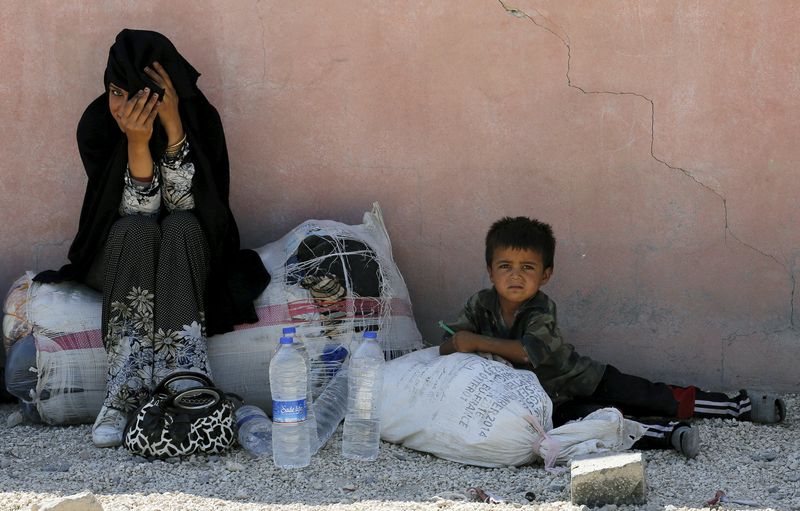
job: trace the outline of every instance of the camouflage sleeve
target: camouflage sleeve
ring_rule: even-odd
[[[447,322],[445,325],[455,332],[461,331],[478,332],[478,326],[474,320],[475,312],[475,297],[471,297],[463,308],[455,322]],[[452,335],[446,332],[445,332],[442,339],[443,342],[449,339]]]
[[[546,364],[551,356],[563,343],[554,315],[544,312],[530,317],[521,341],[530,363],[534,369]]]

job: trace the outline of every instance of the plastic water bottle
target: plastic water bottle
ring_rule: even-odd
[[[363,341],[355,350],[350,361],[348,383],[348,403],[343,432],[342,455],[347,458],[368,461],[375,460],[378,456],[380,443],[379,399],[382,389],[385,360],[383,352],[378,342],[376,332],[366,331],[363,336]]]
[[[237,409],[235,414],[238,431],[238,442],[244,449],[252,455],[259,458],[272,455],[272,423],[264,411],[256,406],[250,405],[246,405]]]
[[[273,403],[273,457],[275,465],[280,468],[301,468],[310,464],[310,444],[308,430],[306,423],[307,415],[307,368],[302,356],[295,347],[291,337],[282,337],[277,350],[270,362],[269,377]]]
[[[346,414],[348,403],[348,366],[343,366],[335,374],[318,398],[315,403],[317,418],[317,432],[318,444],[315,449],[311,450],[315,452],[324,446],[336,430]]]
[[[311,374],[311,366],[308,351],[303,341],[298,338],[295,327],[283,327],[283,337],[291,337],[293,340],[293,344],[303,357],[307,370],[306,381],[307,379],[307,394],[306,398],[307,410],[307,418],[306,422],[309,432],[310,447],[312,452],[316,452],[318,442],[317,431],[317,424],[314,404],[313,400]]]

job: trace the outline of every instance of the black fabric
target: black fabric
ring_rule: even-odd
[[[9,402],[14,402],[16,399],[11,394],[7,392],[6,388],[5,377],[5,364],[6,358],[5,349],[0,349],[0,403]]]
[[[623,373],[611,365],[607,365],[602,377],[596,389],[592,395],[586,397],[576,398],[569,402],[571,407],[577,407],[581,404],[617,407],[625,416],[640,417],[654,416],[665,417],[676,417],[678,409],[678,402],[675,398],[671,389],[668,385],[661,383],[655,383],[643,378]]]
[[[104,78],[106,90],[110,82],[134,93],[144,85],[155,87],[142,70],[156,60],[167,70],[179,96],[179,108],[183,127],[190,144],[195,171],[192,189],[196,206],[194,212],[206,236],[210,248],[211,266],[206,292],[206,318],[208,335],[230,331],[235,324],[257,321],[253,301],[269,283],[269,276],[260,259],[253,251],[239,250],[239,232],[229,206],[229,162],[224,134],[219,114],[195,85],[199,74],[178,52],[167,38],[155,32],[124,29],[118,36],[110,50],[108,63]],[[118,209],[122,195],[124,174],[127,164],[127,141],[109,111],[107,94],[103,93],[88,106],[78,124],[77,138],[80,154],[88,179],[78,230],[69,252],[70,263],[56,272],[46,270],[35,277],[36,281],[83,280],[94,259],[101,251],[111,227],[119,217]],[[149,146],[154,159],[160,158],[167,143],[166,134],[157,120]]]
[[[290,284],[296,283],[306,277],[311,276],[323,277],[329,275],[337,276],[339,284],[345,285],[345,264],[350,280],[353,293],[361,297],[380,297],[382,281],[379,264],[375,253],[370,247],[360,241],[349,239],[337,240],[330,236],[321,236],[313,235],[307,237],[301,242],[293,259],[288,262],[303,263],[314,259],[321,258],[319,265],[300,275],[290,275],[286,278]]]

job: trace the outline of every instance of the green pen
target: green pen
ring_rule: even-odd
[[[443,321],[440,320],[438,323],[439,328],[440,327],[448,333],[452,335],[455,335],[455,331],[454,331],[446,325],[445,325]]]

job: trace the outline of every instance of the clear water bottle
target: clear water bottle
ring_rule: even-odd
[[[378,456],[380,444],[379,400],[382,389],[385,360],[383,352],[377,340],[377,332],[366,331],[363,336],[363,341],[354,351],[350,361],[348,383],[348,403],[343,432],[342,455],[347,458],[368,461],[375,460]]]
[[[264,411],[256,406],[250,405],[246,405],[238,408],[235,413],[236,421],[238,432],[238,442],[245,450],[255,457],[259,458],[272,455],[272,423]]]
[[[312,392],[311,366],[308,351],[304,343],[297,335],[295,327],[283,327],[283,337],[291,337],[293,340],[293,344],[303,357],[307,370],[307,394],[306,398],[307,410],[307,418],[306,422],[309,432],[310,447],[312,452],[316,452],[318,442],[317,431],[317,424]]]
[[[307,378],[308,370],[301,354],[295,347],[291,337],[281,337],[279,346],[270,363],[269,376],[273,405],[273,457],[275,465],[280,468],[300,468],[309,465],[311,453],[308,429],[306,424],[307,414]]]
[[[341,422],[344,418],[347,410],[348,384],[348,366],[343,366],[336,373],[317,399],[315,403],[317,418],[317,431],[318,445],[311,452],[316,452],[324,446],[336,430]]]

